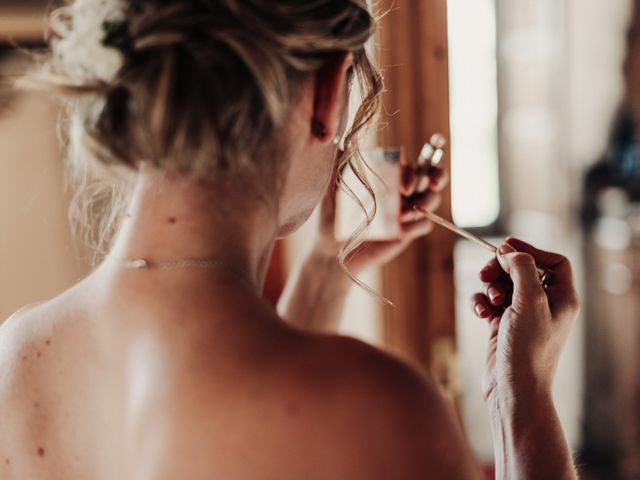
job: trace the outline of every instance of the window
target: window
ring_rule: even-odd
[[[454,221],[464,227],[486,227],[497,221],[500,211],[500,197],[498,159],[498,107],[496,41],[496,8],[493,0],[448,0],[451,129],[452,187],[452,205]]]

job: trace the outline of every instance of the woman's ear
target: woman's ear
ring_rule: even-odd
[[[321,142],[331,142],[341,133],[340,128],[343,121],[343,115],[348,105],[348,93],[349,70],[353,65],[353,53],[345,53],[327,62],[315,75],[314,111],[310,126],[312,134]]]

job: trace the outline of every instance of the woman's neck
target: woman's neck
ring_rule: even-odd
[[[254,190],[239,179],[222,174],[212,180],[195,180],[145,170],[141,173],[133,191],[127,212],[109,257],[128,260],[143,259],[158,264],[188,260],[208,260],[245,274],[258,289],[262,288],[269,260],[278,229],[278,222],[275,198],[261,201]]]

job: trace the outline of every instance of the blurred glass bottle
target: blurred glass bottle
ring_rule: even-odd
[[[589,229],[605,211],[601,211],[611,206],[605,201],[602,205],[602,194],[613,188],[618,189],[628,197],[628,202],[640,203],[640,157],[637,145],[633,118],[630,113],[628,108],[624,107],[620,110],[612,130],[610,142],[604,157],[589,170],[586,176],[584,196],[583,219],[584,225]]]
[[[610,478],[631,479],[640,477],[640,160],[635,123],[628,107],[623,107],[615,121],[609,146],[603,158],[588,171],[585,179],[582,216],[585,233],[586,296],[585,303],[586,333],[586,382],[584,440],[583,452],[587,463],[599,464],[611,474]]]

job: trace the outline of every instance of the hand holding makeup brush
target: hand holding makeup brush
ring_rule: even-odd
[[[570,263],[565,257],[554,253],[541,251],[522,241],[510,238],[499,249],[495,258],[490,261],[480,273],[480,277],[485,286],[485,291],[472,296],[472,307],[477,316],[488,320],[491,328],[490,348],[484,388],[485,397],[490,397],[496,389],[504,387],[513,388],[512,383],[520,381],[550,391],[560,353],[580,308]],[[540,283],[537,265],[553,272],[553,277],[545,289]]]
[[[471,304],[476,315],[487,320],[490,325],[490,337],[483,385],[484,393],[489,409],[495,443],[496,465],[496,478],[544,478],[577,479],[570,451],[553,402],[552,386],[561,353],[580,308],[569,261],[561,255],[542,251],[516,239],[508,239],[498,250],[496,257],[481,271],[480,276],[485,285],[485,292],[474,294]],[[553,271],[553,275],[545,289],[541,284],[536,266]]]

